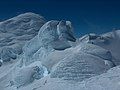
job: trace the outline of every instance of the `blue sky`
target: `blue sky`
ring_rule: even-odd
[[[120,1],[110,0],[0,0],[0,21],[7,19],[25,12],[32,12],[40,14],[46,18],[48,20],[62,20],[60,19],[66,20],[70,20],[73,24],[75,30],[75,34],[78,36],[83,35],[87,33],[102,33],[107,32],[113,30],[113,28],[119,29],[120,27]]]

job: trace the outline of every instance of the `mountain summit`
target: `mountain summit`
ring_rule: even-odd
[[[119,90],[120,86],[120,51],[118,47],[120,46],[120,30],[109,32],[101,35],[91,34],[84,35],[84,37],[76,38],[74,34],[74,30],[71,22],[63,20],[60,21],[56,20],[47,21],[41,16],[37,14],[31,13],[25,13],[4,21],[0,23],[0,90],[97,90]]]

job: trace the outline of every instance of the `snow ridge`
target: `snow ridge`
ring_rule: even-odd
[[[118,48],[120,45],[120,30],[118,30],[107,33],[101,35],[97,35],[92,33],[79,38],[75,38],[72,23],[69,21],[62,20],[60,21],[55,20],[47,21],[41,16],[37,14],[31,13],[25,13],[12,18],[2,22],[0,22],[0,90],[97,90],[119,90],[120,86],[120,51]]]

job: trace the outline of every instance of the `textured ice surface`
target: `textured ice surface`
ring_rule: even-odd
[[[82,44],[81,44],[77,46],[76,45],[76,49],[75,47],[76,51],[81,51],[86,53],[89,54],[100,57],[100,58],[110,61],[112,61],[112,56],[111,52],[101,47],[97,46],[96,45],[87,43],[88,44],[84,43]]]
[[[54,20],[46,22],[43,17],[33,13],[26,13],[10,19],[2,22],[0,22],[0,79],[0,90],[97,90],[119,90],[120,86],[120,66],[113,67],[120,64],[120,51],[118,47],[120,46],[120,30],[115,31],[100,35],[92,34],[88,34],[80,38],[75,38],[73,33],[73,29],[72,25],[70,21],[58,21]]]
[[[37,36],[36,36],[25,45],[23,51],[24,49],[24,55],[26,62],[24,63],[28,64],[37,60],[41,61],[41,62],[45,60],[48,54],[54,50],[63,50],[67,48],[70,48],[71,46],[69,42],[67,41],[74,41],[74,43],[76,39],[75,39],[73,35],[71,23],[68,21],[59,21],[51,20],[53,21],[49,21],[43,25],[39,31]]]
[[[120,30],[115,30],[117,31],[110,32],[105,34],[99,35],[92,34],[86,35],[79,39],[79,42],[83,42],[90,43],[100,46],[110,51],[114,57],[115,59],[114,58],[114,62],[116,65],[120,65],[120,57],[119,52],[120,54],[120,49],[118,49],[120,45]]]
[[[17,58],[17,54],[16,56],[15,52],[13,48],[5,47],[3,48],[2,48],[0,56],[1,56],[1,60],[4,62],[7,62],[11,60],[12,59],[16,59]]]
[[[82,82],[74,83],[76,82],[69,82],[58,79],[51,79],[51,78],[49,79],[47,78],[43,80],[41,80],[43,82],[38,81],[40,82],[35,82],[37,83],[30,86],[30,85],[27,87],[19,89],[21,90],[25,90],[29,88],[33,88],[28,90],[31,90],[35,88],[37,90],[119,90],[120,86],[120,66],[116,66],[118,67],[115,67],[111,69],[105,73],[94,77],[88,79]],[[44,80],[46,80],[47,79],[46,83],[44,84],[45,81]]]
[[[84,81],[80,82],[70,82],[56,78],[54,78],[44,77],[43,79],[36,81],[35,82],[24,87],[19,88],[18,90],[115,90],[119,90],[120,86],[120,66],[116,66],[118,67],[115,67],[111,69],[105,73],[102,74],[88,79]],[[10,87],[7,89],[4,90],[16,90],[18,89],[10,89]]]
[[[12,59],[16,59],[16,55],[18,55],[22,53],[22,48],[26,42],[27,41],[31,39],[35,36],[36,36],[36,35],[41,27],[45,22],[45,19],[43,17],[33,13],[24,13],[26,14],[22,14],[18,16],[7,20],[2,22],[0,22],[0,58],[4,61],[10,61]]]
[[[47,69],[41,65],[42,64],[38,61],[37,61],[33,63],[28,66],[20,68],[16,68],[18,69],[14,72],[16,73],[12,73],[14,74],[13,78],[13,82],[16,87],[20,87],[28,84],[32,82],[36,79],[40,79],[45,76],[47,75]]]
[[[113,63],[111,62],[112,58],[111,54],[108,53],[108,51],[98,46],[97,46],[90,44],[83,44],[78,46],[73,49],[73,53],[65,57],[63,60],[59,61],[59,62],[55,67],[54,66],[52,71],[51,73],[51,77],[54,78],[63,78],[64,80],[68,80],[81,81],[91,77],[97,75],[101,74],[105,72],[109,69],[113,67]]]

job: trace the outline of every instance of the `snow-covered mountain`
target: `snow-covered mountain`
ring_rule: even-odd
[[[0,55],[1,61],[2,59],[4,63],[5,62],[12,60],[10,59],[16,59],[17,57],[17,55],[21,54],[23,52],[22,48],[26,42],[33,38],[33,37],[37,35],[38,32],[41,27],[45,22],[45,19],[43,17],[33,13],[24,13],[26,14],[22,14],[16,17],[6,20],[7,21],[0,22]]]
[[[120,86],[120,49],[119,50],[120,42],[120,30],[118,30],[107,33],[100,35],[92,34],[88,34],[84,36],[79,38],[75,38],[74,33],[73,27],[71,22],[62,20],[60,21],[55,20],[47,21],[41,16],[37,14],[31,13],[25,13],[11,19],[1,22],[0,23],[0,80],[0,90],[97,90],[95,89],[102,90],[119,90]]]

